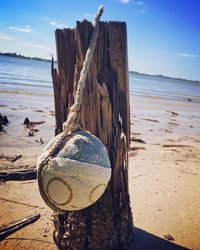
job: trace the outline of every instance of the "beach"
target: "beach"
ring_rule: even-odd
[[[129,186],[134,223],[136,227],[145,231],[142,235],[147,238],[146,242],[141,241],[144,245],[144,249],[176,249],[169,245],[169,247],[165,246],[163,241],[158,240],[155,236],[162,238],[170,234],[174,239],[173,243],[191,249],[200,249],[200,229],[199,225],[200,219],[200,202],[199,198],[200,194],[199,184],[200,178],[200,159],[199,155],[200,149],[200,128],[199,111],[195,104],[189,103],[186,101],[174,106],[171,102],[166,103],[161,100],[146,98],[143,103],[139,102],[135,102],[135,112],[133,109],[132,124],[132,136],[142,139],[145,143],[132,142],[133,148],[142,148],[128,153],[134,156],[129,158]],[[148,109],[150,103],[156,106],[156,110]]]
[[[142,89],[137,87],[137,83],[143,79],[139,76],[133,79],[130,76],[131,137],[131,143],[129,153],[129,187],[133,219],[135,227],[135,242],[140,245],[131,249],[185,249],[200,249],[200,190],[199,186],[200,180],[200,103],[198,98],[200,94],[200,86],[192,85],[191,91],[177,92],[158,91],[148,91],[144,84]],[[14,162],[3,159],[0,160],[0,166],[1,172],[25,169],[35,169],[38,157],[48,142],[54,135],[55,125],[54,106],[52,89],[34,86],[29,84],[28,89],[21,85],[15,85],[15,91],[1,87],[0,96],[0,113],[8,117],[9,123],[0,134],[0,142],[1,154],[8,156],[23,155]],[[0,184],[0,226],[6,225],[12,222],[34,214],[41,214],[41,218],[36,222],[17,231],[0,242],[0,249],[56,249],[53,240],[53,213],[45,204],[40,196],[36,180],[27,181],[8,181]],[[35,125],[33,135],[29,135],[30,129],[23,123],[26,117],[31,121],[41,123]],[[179,89],[188,88],[184,82]],[[167,240],[171,235],[173,239]],[[139,240],[142,234],[143,239]],[[163,245],[168,247],[159,247]]]
[[[1,95],[1,101],[0,112],[2,115],[6,114],[8,118],[9,122],[8,126],[4,126],[4,132],[0,133],[1,141],[0,146],[1,150],[1,154],[8,156],[22,155],[22,157],[15,162],[0,160],[0,166],[1,172],[14,171],[28,169],[36,169],[37,158],[43,150],[46,144],[54,135],[54,128],[53,97],[49,103],[47,98],[38,96],[3,94],[3,98]],[[56,249],[54,245],[52,235],[53,233],[52,212],[44,203],[39,193],[37,180],[30,180],[28,181],[10,181],[0,184],[0,204],[1,208],[0,217],[0,225],[3,226],[22,219],[39,213],[41,217],[38,221],[16,232],[0,242],[0,249]],[[34,127],[39,132],[35,132],[33,136],[29,136],[29,129],[23,124],[26,117],[27,117],[32,121],[43,121],[43,123]]]

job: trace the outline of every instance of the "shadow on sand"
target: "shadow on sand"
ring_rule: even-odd
[[[161,238],[145,231],[141,229],[137,228],[135,228],[133,239],[133,240],[128,250],[189,250],[189,249],[178,245],[174,243]]]

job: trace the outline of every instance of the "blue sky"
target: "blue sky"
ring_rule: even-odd
[[[14,52],[29,56],[37,56],[45,58],[50,58],[49,52],[55,54],[55,45],[54,32],[56,28],[68,27],[73,28],[76,24],[76,20],[81,20],[86,19],[91,20],[99,5],[103,4],[105,10],[101,20],[127,21],[128,39],[129,70],[133,70],[146,73],[155,74],[162,74],[174,77],[179,77],[196,80],[200,80],[200,0],[194,0],[104,0],[100,1],[90,0],[56,0],[0,0],[0,52]]]

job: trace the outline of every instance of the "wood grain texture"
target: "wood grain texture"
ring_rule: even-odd
[[[95,204],[86,209],[75,212],[67,212],[63,215],[54,214],[54,220],[55,230],[54,239],[59,249],[126,249],[132,238],[133,226],[128,187],[128,149],[130,141],[130,117],[128,75],[127,44],[127,38],[126,23],[122,22],[100,22],[99,33],[96,47],[83,93],[83,101],[81,109],[81,124],[82,128],[89,131],[100,139],[104,144],[108,151],[112,168],[112,177],[105,193]],[[58,63],[58,71],[52,67],[52,75],[54,87],[55,101],[56,127],[56,134],[62,131],[62,124],[66,119],[69,109],[72,105],[74,100],[74,96],[85,56],[89,43],[92,31],[92,27],[91,23],[85,20],[82,22],[78,22],[75,29],[56,30],[56,39]]]

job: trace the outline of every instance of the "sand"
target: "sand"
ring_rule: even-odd
[[[146,143],[132,141],[129,162],[129,186],[134,224],[136,226],[134,244],[131,249],[145,250],[166,249],[200,249],[200,190],[199,186],[200,180],[200,133],[199,104],[185,102],[179,103],[158,99],[153,98],[144,98],[139,101],[131,97],[131,104],[132,138],[143,139]],[[0,161],[1,172],[14,169],[35,168],[38,156],[46,144],[54,136],[53,97],[37,98],[33,96],[5,94],[0,107],[0,113],[7,115],[10,122],[8,126],[4,128],[6,133],[0,132],[0,145],[1,153],[12,156],[22,154],[21,158],[13,163]],[[51,210],[45,205],[39,194],[36,180],[30,181],[11,181],[0,184],[0,226],[7,224],[33,214],[40,213],[41,217],[38,221],[14,233],[0,242],[0,249],[8,250],[13,249],[56,249],[52,239],[53,227]],[[26,117],[33,121],[44,121],[44,123],[33,127],[39,130],[32,137],[28,136],[29,129],[22,124]],[[163,235],[171,235],[175,241],[165,240]],[[40,138],[44,141],[42,145]]]
[[[12,95],[8,95],[1,99],[0,113],[7,116],[10,122],[4,129],[6,133],[0,132],[0,146],[1,154],[12,156],[22,154],[22,157],[14,163],[10,162],[0,161],[0,166],[1,172],[20,169],[35,169],[38,156],[39,156],[45,145],[54,135],[54,122],[55,118],[53,115],[53,98],[48,99],[22,95],[20,96]],[[53,232],[52,213],[50,209],[45,205],[39,193],[37,182],[35,179],[30,181],[11,181],[0,184],[0,226],[6,225],[15,221],[21,220],[25,217],[40,213],[41,217],[38,221],[14,233],[2,241],[0,241],[0,249],[10,250],[13,249],[52,249],[56,249],[52,237]],[[37,125],[33,128],[38,130],[32,137],[28,136],[29,130],[23,123],[26,116],[32,121],[44,121],[44,124]],[[41,144],[40,137],[44,143],[45,144]],[[4,199],[11,200],[6,202]]]
[[[168,104],[161,100],[159,101],[146,98],[140,105],[135,104],[135,109],[132,109],[132,137],[136,137],[144,140],[146,144],[132,142],[132,147],[145,147],[145,148],[128,153],[136,156],[129,158],[129,186],[132,210],[135,226],[144,231],[142,234],[143,238],[147,238],[147,242],[140,241],[147,247],[143,249],[173,249],[173,245],[169,245],[168,248],[160,245],[164,243],[156,237],[164,238],[164,235],[171,235],[175,239],[173,243],[187,248],[196,250],[200,249],[200,190],[199,186],[200,180],[200,122],[198,105],[185,102],[178,106],[172,106],[170,101]],[[150,105],[155,105],[155,109],[147,109]],[[140,230],[136,230],[137,234],[141,234]],[[151,247],[147,244],[154,244]]]

